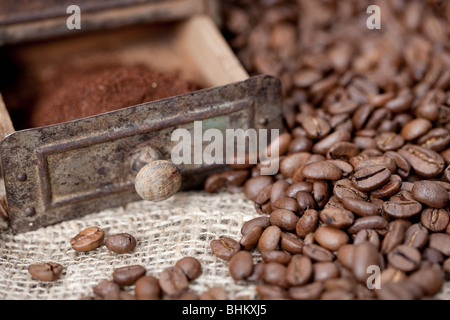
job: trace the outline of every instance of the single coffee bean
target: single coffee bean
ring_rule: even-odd
[[[279,264],[287,265],[290,261],[292,257],[290,254],[282,251],[276,250],[266,250],[261,252],[260,252],[262,258],[265,263],[274,262],[281,263]]]
[[[444,208],[447,204],[449,200],[449,196],[447,190],[443,186],[436,182],[432,181],[419,181],[414,184],[412,190],[412,194],[414,199],[433,208]]]
[[[401,155],[408,161],[417,174],[427,178],[431,178],[437,176],[443,172],[445,163],[444,159],[436,152],[432,150],[428,149],[415,145],[407,144],[397,152]]]
[[[110,250],[116,253],[120,254],[127,253],[133,251],[136,246],[136,240],[131,234],[125,233],[121,233],[119,234],[111,235],[106,238],[105,243],[106,247]]]
[[[260,190],[264,188],[264,187],[273,183],[272,178],[271,176],[265,175],[261,175],[263,176],[259,176],[251,178],[245,182],[243,191],[247,199],[254,201]]]
[[[296,197],[297,203],[299,207],[299,211],[303,212],[304,211],[311,209],[313,209],[316,207],[316,203],[312,195],[309,193],[302,191],[298,191]]]
[[[327,156],[328,159],[347,159],[351,157],[356,156],[360,152],[359,148],[354,144],[355,143],[342,141],[335,144],[328,149]]]
[[[403,138],[408,141],[413,140],[422,136],[432,128],[432,124],[429,120],[421,118],[417,118],[417,119],[412,120],[405,125],[402,129],[400,133]]]
[[[176,262],[175,266],[180,268],[181,269],[182,269],[189,281],[196,279],[201,273],[202,271],[202,268],[200,263],[197,258],[191,257],[184,257],[182,258]]]
[[[367,272],[369,266],[379,266],[380,262],[377,248],[368,242],[364,242],[355,246],[354,250],[352,271],[356,279],[365,284],[369,275]]]
[[[388,225],[388,221],[384,218],[381,216],[367,216],[355,220],[355,221],[351,227],[346,230],[351,234],[355,234],[364,229],[383,230],[387,229]]]
[[[343,231],[332,227],[323,226],[318,228],[315,232],[315,240],[323,247],[331,251],[336,251],[342,246],[349,242],[349,238],[347,234]]]
[[[411,167],[408,161],[402,156],[397,152],[392,151],[388,151],[383,155],[392,159],[393,159],[397,167],[397,174],[402,178],[406,178],[409,176]]]
[[[337,180],[341,179],[342,175],[342,171],[337,167],[333,164],[327,161],[319,161],[310,163],[303,166],[302,173],[303,177],[308,179],[327,180]]]
[[[314,199],[319,207],[324,207],[327,202],[328,202],[329,196],[329,187],[327,182],[325,181],[320,181],[320,180],[313,183],[313,191]]]
[[[335,159],[337,160],[327,160],[327,162],[331,163],[337,167],[342,171],[343,175],[343,177],[347,177],[351,175],[353,172],[353,166],[349,163],[346,161]]]
[[[319,212],[313,209],[308,209],[310,210],[305,211],[302,217],[297,221],[296,228],[296,234],[300,237],[304,237],[308,234],[314,231],[317,227],[319,223]]]
[[[444,261],[444,257],[442,253],[437,250],[433,248],[428,248],[430,247],[426,248],[425,248],[422,253],[422,260],[426,260],[433,264],[437,263],[438,264],[442,264]]]
[[[300,209],[299,206],[298,202],[294,199],[289,197],[285,198],[279,199],[278,200],[274,202],[271,206],[273,210],[283,209],[288,210],[293,212],[297,212]]]
[[[416,215],[420,213],[422,209],[422,205],[418,202],[413,200],[404,200],[402,201],[387,201],[383,203],[383,211],[390,216],[396,218],[408,218]]]
[[[378,166],[383,166],[387,168],[391,173],[395,173],[397,169],[397,167],[395,162],[392,158],[385,156],[378,156],[374,154],[368,154],[369,158],[365,159],[362,160],[357,163],[354,169],[357,171],[367,167]],[[364,150],[361,154],[364,152],[368,152],[372,150]],[[373,150],[374,151],[378,153],[380,151],[376,150]]]
[[[354,186],[358,189],[362,191],[370,191],[376,189],[381,186],[388,182],[391,176],[391,171],[384,166],[367,166],[369,167],[364,167],[356,171],[352,179]]]
[[[275,250],[277,247],[280,241],[281,235],[281,230],[278,226],[272,225],[270,226],[264,230],[259,239],[257,247],[260,252],[266,250]]]
[[[256,291],[260,299],[265,300],[274,300],[272,299],[281,300],[288,299],[289,297],[288,293],[286,289],[275,285],[263,284],[258,284],[256,287]]]
[[[412,224],[409,221],[401,219],[397,219],[389,223],[388,231],[384,238],[382,242],[381,251],[384,254],[386,254],[393,250],[394,248],[402,243],[404,239],[406,229]]]
[[[258,217],[253,219],[252,219],[244,223],[241,229],[241,234],[244,235],[248,232],[255,226],[260,226],[264,229],[270,226],[270,224],[269,217]]]
[[[366,193],[355,188],[351,180],[347,179],[343,179],[336,182],[333,189],[333,193],[336,197],[337,199],[341,201],[345,198],[354,198],[363,200],[367,200],[368,199],[368,195]]]
[[[221,287],[213,287],[204,292],[199,296],[199,300],[227,300],[227,293],[225,289]]]
[[[284,155],[287,151],[290,143],[292,139],[291,135],[289,133],[285,132],[286,133],[282,133],[271,142],[267,147],[265,151],[264,155],[269,158],[273,155],[274,156],[280,156]]]
[[[272,206],[274,202],[282,198],[285,198],[286,196],[286,190],[289,186],[289,184],[284,180],[277,180],[272,186],[270,196],[270,201]]]
[[[174,266],[173,267],[169,267],[165,269],[160,273],[159,284],[162,291],[166,294],[174,297],[180,294],[188,289],[189,284],[188,279],[182,269],[178,267]]]
[[[312,139],[319,139],[326,136],[329,132],[330,132],[331,128],[328,122],[324,119],[320,117],[308,116],[306,116],[302,118],[301,124],[305,131],[308,137]]]
[[[449,216],[448,212],[444,209],[436,209],[428,208],[423,210],[421,216],[421,222],[424,227],[431,231],[436,232],[440,232],[444,231],[447,227],[449,223]]]
[[[272,208],[270,200],[271,191],[273,186],[273,184],[268,184],[259,191],[254,200],[254,205],[257,212],[261,214],[267,213],[271,214],[270,213],[272,210]]]
[[[314,271],[314,281],[325,281],[329,279],[334,279],[339,277],[339,270],[335,263],[331,262],[318,262],[313,265]]]
[[[161,296],[161,290],[158,279],[152,276],[142,276],[136,281],[134,290],[135,294],[137,300],[159,300]]]
[[[248,251],[253,249],[257,246],[259,239],[261,235],[264,230],[261,226],[257,225],[255,225],[252,229],[244,234],[241,238],[240,242],[239,242],[242,248],[243,249]]]
[[[342,199],[342,203],[345,209],[346,209],[361,217],[375,215],[381,215],[381,208],[380,208],[374,204],[361,199],[356,198],[352,198],[348,197],[350,198],[344,198]]]
[[[273,211],[270,216],[270,222],[271,224],[279,227],[283,230],[288,231],[293,231],[296,229],[296,225],[299,219],[297,215],[296,215],[291,211],[283,209],[280,209]]]
[[[395,268],[407,272],[411,272],[418,268],[421,260],[421,253],[415,248],[404,245],[399,245],[389,252],[387,258],[390,265]]]
[[[433,248],[437,250],[443,254],[447,256],[450,256],[450,235],[441,233],[434,233],[429,236],[429,247]]]
[[[313,282],[313,283],[302,286],[290,287],[289,290],[289,297],[294,300],[314,300],[318,299],[323,291],[324,286],[322,282]]]
[[[391,282],[394,283],[403,281],[407,279],[407,277],[406,273],[400,270],[396,269],[392,267],[388,267],[381,272],[380,281],[381,287],[382,287],[386,284]]]
[[[59,278],[60,274],[62,273],[63,269],[62,265],[52,262],[48,262],[46,263],[42,263],[29,265],[28,267],[28,271],[29,273],[32,277],[41,281],[53,281]]]
[[[294,184],[293,184],[286,190],[286,194],[287,196],[292,198],[296,198],[297,193],[300,191],[305,191],[303,192],[311,193],[313,190],[313,184],[309,182],[299,182]]]
[[[292,178],[294,174],[298,169],[304,165],[307,160],[311,155],[310,153],[306,152],[300,152],[296,153],[290,154],[283,159],[280,163],[280,171],[285,178]]]
[[[244,280],[252,274],[254,268],[252,254],[247,251],[240,251],[231,258],[229,262],[229,271],[231,276],[235,281]]]
[[[288,148],[288,154],[293,154],[301,152],[308,152],[311,150],[313,143],[312,139],[308,138],[305,136],[298,136],[291,141]]]
[[[103,242],[104,238],[104,234],[103,230],[97,227],[90,227],[85,229],[73,238],[71,239],[70,243],[73,249],[80,252],[84,252],[92,250],[98,248]]]
[[[287,279],[286,278],[287,272],[287,268],[285,265],[275,262],[270,262],[265,264],[264,268],[263,279],[265,283],[278,286],[284,288],[288,287]]]
[[[323,285],[325,290],[335,290],[354,291],[356,288],[357,283],[356,282],[353,278],[349,278],[345,277],[346,278],[339,277],[341,278],[331,278],[324,281]]]
[[[222,172],[221,172],[209,176],[205,181],[204,186],[204,190],[209,193],[216,193],[220,191],[220,190],[224,188],[227,182],[227,178],[224,176]]]
[[[286,279],[287,283],[291,286],[300,286],[306,284],[312,278],[313,274],[313,265],[310,258],[306,256],[298,255],[294,255],[288,265],[286,271]]]
[[[218,257],[224,260],[229,261],[233,255],[239,251],[240,249],[240,244],[235,240],[228,237],[223,237],[220,239],[211,241],[210,246],[214,254]]]
[[[281,234],[281,238],[280,245],[281,249],[289,253],[293,254],[297,254],[302,253],[303,249],[303,240],[295,234],[290,232],[282,232]]]
[[[334,207],[326,207],[321,211],[319,216],[321,221],[328,226],[338,228],[338,229],[345,228],[353,224],[354,220],[354,216],[352,212],[343,208]]]
[[[353,266],[354,255],[355,249],[356,246],[352,244],[346,244],[342,246],[341,246],[337,253],[337,260],[346,268],[350,270],[352,270]]]
[[[403,244],[419,249],[421,249],[427,244],[428,240],[428,233],[427,229],[419,224],[414,224],[407,228],[407,229],[405,233],[405,236]]]
[[[437,268],[427,268],[423,269],[420,269],[410,275],[409,280],[418,285],[426,294],[431,296],[437,294],[441,289],[444,281],[444,277],[442,276],[440,268],[436,269]]]
[[[308,244],[303,247],[303,253],[310,258],[315,261],[323,262],[332,261],[334,258],[334,254],[327,249],[315,244]]]
[[[122,286],[126,286],[134,284],[140,277],[144,276],[146,272],[146,268],[140,265],[131,265],[133,266],[128,266],[122,267],[115,269],[112,275],[114,281],[120,285]]]
[[[405,142],[403,136],[399,135],[394,132],[384,132],[375,138],[375,142],[376,142],[378,148],[383,151],[393,151],[397,150],[403,146]]]
[[[95,286],[93,288],[94,293],[103,299],[114,300],[118,300],[119,298],[120,286],[115,282],[111,280],[103,280]]]
[[[350,141],[351,139],[351,135],[349,131],[345,130],[337,130],[332,133],[321,139],[316,143],[314,144],[312,149],[313,153],[317,154],[326,155],[330,147],[339,142],[346,141]]]
[[[353,242],[354,245],[357,245],[363,242],[369,242],[373,245],[378,249],[380,246],[380,239],[379,235],[375,230],[367,229],[361,229],[355,236]]]
[[[261,261],[259,262],[257,262],[254,266],[253,271],[251,275],[247,277],[246,281],[254,282],[261,281],[263,276],[264,268],[265,263]]]
[[[443,128],[434,128],[429,131],[424,135],[419,138],[417,142],[421,147],[427,148],[438,152],[444,150],[449,145],[450,141],[450,133],[447,129]]]

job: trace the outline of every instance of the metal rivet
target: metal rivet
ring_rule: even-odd
[[[27,216],[31,217],[32,216],[36,213],[36,211],[34,207],[29,207],[27,208],[26,208],[25,212]]]
[[[20,173],[17,175],[17,179],[20,181],[22,181],[22,182],[27,180],[27,174],[25,173]]]

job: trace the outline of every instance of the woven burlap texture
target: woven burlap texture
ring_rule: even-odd
[[[239,241],[242,224],[249,219],[259,216],[255,211],[252,203],[241,194],[231,194],[223,193],[213,195],[202,192],[181,192],[164,202],[154,203],[143,201],[132,203],[125,206],[87,215],[82,218],[61,223],[22,234],[13,235],[9,229],[2,230],[0,248],[0,299],[17,300],[57,300],[78,299],[88,295],[93,296],[93,286],[106,279],[112,279],[112,273],[115,268],[137,264],[145,266],[149,275],[158,276],[163,269],[174,265],[177,260],[185,256],[194,256],[202,263],[202,275],[190,284],[190,291],[200,294],[212,287],[219,286],[225,288],[229,300],[248,295],[251,299],[257,298],[254,284],[234,281],[229,274],[227,262],[217,258],[210,250],[210,241],[226,235]],[[103,229],[106,235],[124,232],[134,235],[137,241],[137,245],[134,251],[128,254],[115,254],[103,246],[90,252],[82,253],[74,251],[70,245],[70,239],[83,229],[90,226],[97,226]],[[30,264],[49,261],[58,262],[65,268],[59,280],[52,282],[43,282],[33,279],[26,270]],[[448,282],[437,298],[450,298],[450,286]],[[254,255],[255,262],[262,258],[255,250]],[[126,288],[132,293],[133,286]]]

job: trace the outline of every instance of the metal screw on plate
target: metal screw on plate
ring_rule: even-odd
[[[27,179],[27,174],[25,173],[19,173],[17,176],[17,180],[18,180],[22,182],[26,181]]]
[[[157,149],[148,145],[141,145],[132,153],[130,162],[131,170],[136,173],[135,184],[136,191],[144,200],[153,201],[162,201],[167,199],[174,195],[177,192],[181,185],[182,177],[180,169],[170,161],[166,160],[162,160],[162,153]]]

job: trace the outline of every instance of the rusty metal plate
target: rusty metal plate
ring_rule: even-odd
[[[282,128],[281,115],[281,84],[278,78],[271,76],[257,76],[247,80],[223,86],[206,89],[170,98],[143,104],[83,119],[50,126],[14,132],[6,137],[0,145],[0,152],[12,232],[17,233],[31,230],[107,208],[119,206],[140,199],[134,188],[135,175],[130,169],[130,156],[137,146],[147,143],[159,149],[165,158],[170,160],[172,147],[179,142],[171,140],[171,133],[178,128],[185,128],[194,135],[194,121],[202,120],[203,129],[216,128],[223,132],[227,129],[247,129]],[[226,169],[226,165],[179,164],[183,177],[182,190],[201,187],[205,178],[212,173]]]

